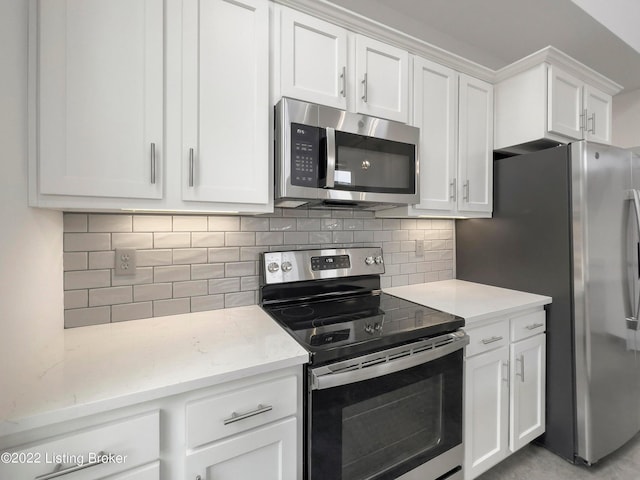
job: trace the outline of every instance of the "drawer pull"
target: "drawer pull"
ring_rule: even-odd
[[[75,472],[99,465],[105,463],[112,455],[100,450],[96,455],[96,459],[92,461],[75,465],[62,469],[62,464],[58,463],[50,473],[37,476],[34,480],[48,480],[56,478]]]
[[[489,344],[499,341],[503,339],[503,336],[492,336],[492,337],[485,339],[484,338],[481,342],[486,345]]]
[[[259,404],[257,409],[251,411],[243,414],[239,414],[235,412],[232,412],[231,417],[224,420],[224,425],[226,425],[254,416],[270,411],[274,408],[270,405],[266,405]]]
[[[537,329],[538,328],[544,326],[544,323],[533,323],[535,324],[528,325],[527,324],[526,329],[531,330]]]

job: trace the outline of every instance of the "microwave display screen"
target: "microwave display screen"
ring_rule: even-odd
[[[321,128],[295,123],[291,123],[291,183],[298,186],[313,187],[315,188],[319,186],[320,144],[321,132]]]

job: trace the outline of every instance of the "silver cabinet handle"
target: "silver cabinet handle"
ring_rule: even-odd
[[[368,99],[367,97],[368,83],[367,73],[364,73],[364,77],[361,83],[362,83],[363,87],[363,92],[362,97],[361,97],[364,103],[367,103]]]
[[[588,129],[587,131],[595,135],[596,131],[595,125],[596,121],[596,116],[595,112],[590,115],[592,116],[587,118],[587,123],[590,119],[592,123],[591,125],[592,125],[591,129]]]
[[[96,466],[105,463],[107,458],[111,455],[103,451],[99,451],[97,455],[95,460],[91,462],[74,465],[67,468],[62,469],[62,464],[57,464],[52,472],[47,474],[36,476],[34,480],[48,480],[66,475],[75,472]]]
[[[508,383],[509,381],[509,373],[508,375],[509,369],[509,364],[506,360],[502,365],[503,369],[503,381]]]
[[[224,420],[224,425],[226,425],[258,415],[272,410],[273,408],[272,406],[259,404],[255,410],[250,411],[243,414],[239,414],[235,412],[232,412],[231,417]]]
[[[190,148],[189,151],[189,187],[193,187],[194,185],[194,148]]]
[[[520,363],[520,373],[516,372],[516,376],[520,376],[521,378],[521,382],[525,382],[525,365],[524,356],[523,354],[518,358],[516,360],[516,365],[519,361]]]
[[[535,324],[527,325],[525,328],[529,330],[533,330],[541,327],[544,326],[544,323],[533,323]]]
[[[340,93],[342,97],[346,97],[346,66],[342,66],[342,72],[340,76],[341,83],[342,87]]]
[[[587,110],[583,109],[581,114],[579,116],[579,120],[580,124],[579,125],[579,129],[586,132],[587,130]]]
[[[151,160],[151,184],[155,184],[156,182],[156,148],[155,143],[151,143],[151,148],[150,152]]]
[[[326,157],[327,159],[326,171],[326,175],[325,188],[333,188],[335,185],[336,155],[336,151],[335,128],[326,127],[327,149]]]
[[[469,199],[470,181],[468,180],[467,179],[463,185],[463,201],[468,202],[469,202]]]
[[[481,342],[486,345],[489,344],[499,341],[503,339],[503,336],[493,336],[491,337],[486,339],[482,339]]]
[[[455,177],[450,183],[450,198],[452,202],[456,202],[457,192],[457,180]]]

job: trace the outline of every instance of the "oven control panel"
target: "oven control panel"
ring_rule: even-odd
[[[379,275],[385,272],[382,250],[378,247],[359,247],[357,248],[313,250],[303,250],[276,252],[264,252],[261,257],[261,281],[263,285],[309,280],[335,278],[364,275]]]
[[[327,270],[349,268],[351,267],[350,259],[349,255],[333,255],[329,256],[319,256],[311,257],[311,267],[312,271]]]

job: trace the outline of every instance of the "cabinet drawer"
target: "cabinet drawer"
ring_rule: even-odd
[[[195,401],[187,405],[186,409],[187,437],[187,448],[194,448],[243,431],[295,414],[297,410],[297,379],[294,375],[245,387],[219,395]]]
[[[56,470],[57,464],[61,463],[57,478],[66,478],[77,480],[87,480],[101,478],[128,470],[140,465],[152,462],[159,458],[159,411],[154,411],[149,413],[81,430],[9,450],[11,460],[15,461],[0,463],[0,479],[30,479],[52,473]],[[73,468],[82,464],[83,469]],[[61,473],[67,471],[67,477]]]
[[[468,357],[504,346],[508,345],[509,341],[509,322],[505,320],[500,322],[494,323],[476,328],[466,329],[471,341],[466,348],[466,356]]]
[[[516,317],[512,318],[510,322],[511,324],[511,341],[513,342],[521,340],[540,333],[544,333],[546,328],[546,313],[544,310],[540,310]]]

